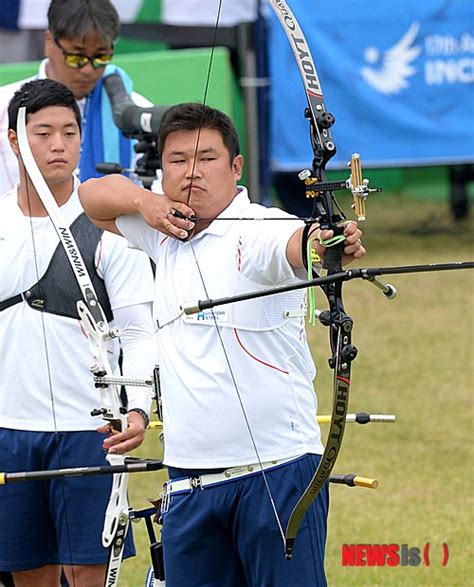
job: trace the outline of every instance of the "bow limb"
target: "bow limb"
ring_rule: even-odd
[[[323,243],[328,247],[324,259],[323,268],[327,270],[328,278],[342,272],[342,257],[344,249],[344,239],[342,221],[346,218],[334,211],[334,196],[330,189],[318,187],[318,183],[322,184],[326,182],[325,166],[337,151],[330,130],[335,121],[333,115],[327,112],[321,87],[316,68],[306,39],[294,15],[284,0],[268,0],[286,33],[295,57],[303,82],[308,105],[305,115],[310,120],[310,133],[313,152],[312,172],[306,172],[304,178],[307,196],[314,198],[313,215],[322,229],[333,230],[334,237],[331,243]],[[332,354],[329,364],[334,372],[332,417],[325,449],[312,479],[293,509],[287,524],[285,535],[285,551],[287,559],[291,559],[295,539],[304,515],[328,479],[337,458],[343,438],[349,401],[351,361],[355,358],[357,351],[351,343],[352,320],[345,312],[342,297],[342,281],[330,281],[322,286],[329,303],[329,310],[326,314],[326,324],[330,329],[330,339]],[[311,226],[308,222],[303,230],[302,245],[302,257],[306,260],[309,239],[311,235]]]
[[[342,284],[340,282],[330,284],[325,288],[325,292],[328,297],[330,309],[326,316],[328,325],[330,329],[330,340],[333,354],[328,363],[334,372],[333,381],[333,404],[331,420],[324,451],[313,477],[294,508],[287,523],[285,535],[285,551],[287,559],[291,559],[295,539],[301,523],[306,512],[328,479],[332,471],[341,447],[349,404],[351,365],[357,354],[357,349],[351,344],[352,320],[345,312],[342,302]]]
[[[278,18],[287,36],[294,54],[303,82],[308,104],[309,111],[306,117],[311,119],[311,136],[313,149],[317,162],[317,166],[322,170],[327,162],[337,151],[329,128],[334,124],[334,117],[326,110],[321,86],[315,65],[308,45],[302,30],[291,10],[284,0],[267,0]]]
[[[119,335],[117,331],[109,330],[107,322],[76,242],[35,160],[28,141],[26,126],[26,107],[19,107],[17,129],[19,150],[27,173],[54,226],[75,275],[83,297],[77,304],[79,316],[87,336],[94,361],[92,368],[94,374],[114,375],[107,357],[106,341]],[[119,567],[124,546],[124,540],[128,525],[128,513],[127,490],[128,475],[123,473],[113,475],[113,484],[104,524],[103,537],[104,546],[110,547],[109,563],[107,572],[106,585],[111,587],[117,584]],[[112,429],[119,431],[125,430],[127,426],[126,410],[122,407],[118,385],[100,387],[102,406],[92,414],[101,415],[110,425]],[[106,458],[110,464],[123,465],[125,461],[125,456],[108,454]],[[127,513],[127,522],[123,520],[125,509]]]
[[[128,473],[113,474],[111,493],[105,516],[102,534],[102,540],[104,547],[109,548],[109,557],[105,585],[112,587],[117,584],[126,537],[130,521],[127,493],[128,485]],[[105,321],[97,325],[85,302],[79,301],[77,305],[78,313],[87,336],[94,362],[91,366],[91,371],[95,377],[99,379],[104,376],[113,376],[113,371],[108,360],[106,341],[119,335],[118,330],[109,331]],[[122,431],[127,428],[127,420],[126,411],[122,405],[118,386],[112,383],[104,384],[98,383],[101,400],[101,408],[93,411],[92,415],[99,415],[110,424],[111,430]],[[108,453],[106,458],[110,465],[125,465],[125,455]]]

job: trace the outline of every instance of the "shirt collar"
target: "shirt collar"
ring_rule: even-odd
[[[220,220],[213,221],[206,229],[196,235],[193,240],[198,239],[206,234],[211,234],[217,236],[222,236],[227,232],[234,221],[230,220],[228,221],[222,220],[226,218],[240,218],[251,203],[249,198],[247,189],[243,186],[237,186],[237,193],[231,202],[216,218]]]
[[[40,64],[38,74],[38,79],[45,79],[47,78],[46,69],[46,65],[48,61],[48,59],[43,59]]]
[[[38,72],[37,79],[47,79],[46,64],[47,66],[48,60],[47,58],[41,61]],[[84,97],[78,100],[76,100],[76,102],[80,108],[81,116],[84,116],[84,112],[85,106],[87,100],[87,96],[84,96]]]

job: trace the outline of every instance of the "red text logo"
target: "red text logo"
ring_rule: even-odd
[[[418,566],[422,564],[426,566],[430,566],[430,543],[426,543],[423,548],[415,547],[410,547],[406,544],[401,544],[392,543],[390,544],[346,544],[342,545],[342,566]],[[446,566],[449,558],[449,551],[447,543],[442,543],[442,566]]]

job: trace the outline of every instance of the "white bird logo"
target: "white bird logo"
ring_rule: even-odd
[[[376,68],[367,66],[362,67],[360,71],[366,82],[382,94],[389,95],[398,93],[408,86],[407,78],[412,76],[416,73],[416,69],[410,64],[421,54],[421,48],[417,46],[412,46],[418,33],[420,26],[419,22],[413,22],[408,30],[396,44],[382,54],[376,47],[368,47],[364,54],[365,60],[369,63],[378,65]]]

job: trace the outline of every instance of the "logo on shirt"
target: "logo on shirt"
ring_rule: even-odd
[[[191,315],[185,315],[184,317],[186,322],[201,323],[228,322],[228,314],[226,309],[219,309],[217,310],[211,310],[201,311],[195,314]]]

